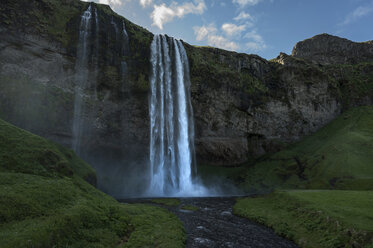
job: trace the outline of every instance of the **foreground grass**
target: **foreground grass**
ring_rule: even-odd
[[[323,191],[317,190],[300,190],[296,191],[279,191],[263,197],[239,199],[234,207],[234,213],[271,227],[280,235],[293,240],[302,247],[373,247],[373,191],[347,191],[327,190]]]
[[[151,206],[136,204],[119,204],[116,200],[94,188],[88,181],[94,184],[95,180],[95,172],[71,151],[0,120],[0,247],[129,247],[184,247],[185,235],[183,227],[177,217],[163,209]]]
[[[4,121],[0,120],[0,172],[9,172],[29,174],[52,178],[69,177],[75,175],[82,178],[94,185],[96,178],[95,172],[90,166],[75,155],[74,152],[31,133],[18,128]]]
[[[246,168],[246,175],[244,181],[241,185],[246,191],[254,191],[259,192],[265,189],[278,188],[319,189],[340,189],[373,190],[373,106],[366,106],[348,110],[329,124],[315,133],[281,151],[270,156],[264,157],[253,166]]]

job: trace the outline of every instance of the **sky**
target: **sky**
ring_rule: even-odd
[[[373,0],[219,0],[183,0],[179,1],[167,0],[95,0],[94,2],[109,4],[114,11],[131,21],[147,29],[155,34],[165,34],[182,40],[193,45],[218,47],[227,50],[252,54],[256,54],[267,59],[276,58],[281,51],[290,54],[294,45],[299,41],[312,37],[317,34],[326,33],[338,36],[359,42],[373,39]]]

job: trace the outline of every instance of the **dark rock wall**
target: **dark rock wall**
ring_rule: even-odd
[[[269,62],[255,55],[239,54],[212,48],[197,48],[188,46],[191,63],[192,93],[195,116],[197,156],[200,162],[225,165],[239,164],[269,152],[277,151],[287,144],[293,142],[323,126],[339,114],[342,107],[335,93],[334,81],[329,79],[329,75],[313,64],[295,60],[293,64],[283,65],[277,61]]]

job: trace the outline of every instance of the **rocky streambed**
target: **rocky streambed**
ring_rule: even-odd
[[[275,234],[273,230],[253,222],[247,219],[233,215],[232,210],[236,198],[230,197],[212,197],[210,198],[180,198],[180,204],[177,206],[158,205],[167,209],[177,215],[184,224],[187,236],[187,240],[186,247],[190,248],[215,247],[232,247],[236,248],[245,247],[251,247],[256,248],[260,247],[283,248],[288,248],[297,247],[294,243]],[[152,199],[130,199],[126,200],[122,200],[122,202],[135,203],[152,203]]]

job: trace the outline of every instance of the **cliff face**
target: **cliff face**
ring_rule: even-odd
[[[189,59],[191,78],[191,93],[194,112],[196,135],[195,139],[198,162],[220,165],[232,165],[242,163],[269,152],[277,151],[287,144],[317,130],[338,115],[343,109],[353,105],[372,104],[373,63],[368,51],[372,51],[373,44],[367,43],[356,43],[335,37],[324,38],[338,41],[345,49],[333,48],[333,42],[319,42],[325,35],[296,44],[292,56],[282,54],[271,62],[257,56],[230,52],[213,48],[191,46],[184,43]],[[92,24],[88,44],[88,85],[82,93],[82,127],[81,156],[97,169],[99,187],[117,196],[126,193],[126,186],[131,185],[129,192],[143,187],[138,175],[146,175],[148,166],[149,129],[148,98],[150,62],[150,45],[153,35],[111,11],[108,6],[92,4],[98,24]],[[1,24],[0,29],[0,117],[14,124],[67,146],[72,147],[73,133],[75,88],[78,83],[77,54],[81,14],[87,9],[89,4],[73,0],[56,1],[52,0],[15,1],[5,0],[0,3]],[[124,27],[128,35],[128,42],[124,36]],[[21,11],[26,4],[29,11]]]
[[[297,43],[294,47],[292,52],[292,56],[305,59],[316,62],[322,64],[355,64],[363,62],[373,62],[373,41],[362,42],[360,43],[352,42],[349,40],[327,34],[321,34]]]
[[[77,52],[81,15],[89,7],[88,3],[73,0],[59,1],[1,1],[0,8],[2,17],[0,27],[0,116],[12,123],[27,130],[72,148],[73,138],[75,88],[79,82],[79,72],[77,68]],[[114,13],[107,5],[93,5],[97,11],[98,27],[93,22],[87,43],[88,71],[88,85],[82,93],[82,117],[81,152],[80,156],[93,165],[97,171],[99,187],[113,194],[121,194],[127,168],[132,166],[142,169],[146,168],[148,145],[148,87],[150,65],[149,61],[150,45],[153,35]],[[122,34],[124,25],[129,39],[126,43]],[[123,71],[122,61],[126,61],[126,72]],[[118,190],[112,188],[117,182]],[[28,7],[26,13],[21,10]],[[60,20],[59,25],[55,20]]]
[[[255,55],[238,54],[211,48],[198,48],[188,47],[191,61],[192,93],[194,101],[195,119],[197,133],[196,138],[197,155],[200,160],[206,163],[225,164],[239,164],[269,152],[277,151],[288,143],[293,142],[323,126],[340,113],[342,107],[334,93],[335,89],[327,74],[311,64],[294,61],[292,65],[282,65],[276,62],[269,62]],[[199,60],[198,55],[205,59]]]

